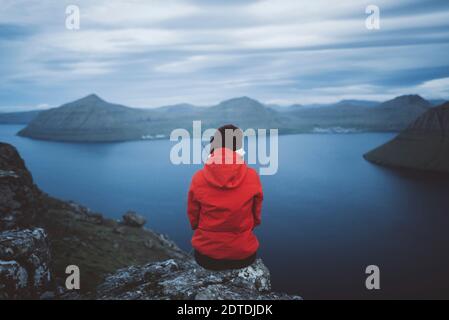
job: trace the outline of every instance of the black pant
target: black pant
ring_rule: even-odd
[[[239,269],[244,268],[252,264],[256,259],[257,252],[246,258],[239,260],[219,259],[215,259],[208,256],[202,254],[195,249],[194,255],[196,262],[201,266],[206,269],[217,271],[223,270],[234,269]]]

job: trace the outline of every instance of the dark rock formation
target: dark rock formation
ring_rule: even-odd
[[[34,185],[31,174],[27,170],[23,161],[18,154],[17,150],[10,145],[4,143],[0,143],[0,231],[21,227],[26,227],[31,226],[40,206],[40,199],[41,193],[38,188]]]
[[[128,226],[135,227],[139,227],[139,228],[144,226],[146,222],[146,219],[142,216],[133,211],[127,211],[123,216],[123,224]]]
[[[0,232],[0,299],[13,299],[36,298],[48,289],[51,281],[50,262],[50,251],[46,233],[43,229],[39,228],[29,229]]]
[[[105,221],[105,219],[101,213],[94,212],[88,208],[77,203],[71,201],[67,202],[73,211],[72,212],[76,213],[76,219],[97,224],[103,224]]]
[[[39,189],[34,185],[32,177],[15,148],[8,144],[0,143],[0,299],[35,298],[47,290],[51,282],[50,261],[50,249],[46,232],[40,228],[21,229],[33,226],[37,217],[43,208],[42,199],[43,195]]]
[[[449,172],[449,102],[437,107],[433,108],[429,110],[417,119],[405,130],[392,140],[385,144],[371,151],[364,155],[365,159],[377,164],[395,167],[410,168],[424,170],[444,172]]]
[[[142,266],[133,266],[119,270],[114,274],[106,278],[105,282],[97,288],[97,299],[151,300],[164,299],[164,300],[181,299],[214,300],[230,299],[234,300],[247,299],[261,300],[268,299],[302,299],[298,296],[275,293],[271,292],[270,273],[260,259],[247,268],[225,271],[209,271],[197,265],[194,261],[189,259],[179,260],[170,259],[165,261],[152,263]]]

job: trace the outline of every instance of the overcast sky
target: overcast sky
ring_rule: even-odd
[[[236,96],[250,96],[263,102],[284,104],[297,103],[330,102],[345,98],[384,100],[401,94],[416,93],[429,98],[449,98],[449,0],[313,0],[267,0],[255,1],[233,0],[188,0],[128,1],[108,0],[64,1],[0,0],[0,111],[32,109],[56,106],[94,92],[109,101],[136,107],[153,107],[184,102],[208,105]],[[70,4],[78,5],[81,15],[79,30],[68,30],[65,25],[66,7]],[[365,7],[375,3],[380,9],[380,30],[367,30]]]

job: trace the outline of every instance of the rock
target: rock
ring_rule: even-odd
[[[113,228],[113,231],[114,233],[122,235],[125,234],[125,228],[123,226],[120,226]]]
[[[68,201],[67,203],[73,211],[79,214],[85,215],[89,213],[90,211],[90,209],[77,203],[73,201]]]
[[[182,259],[182,260],[190,258],[189,254],[188,254],[179,248],[176,243],[172,240],[166,235],[149,230],[146,231],[149,232],[155,236],[158,240],[158,241],[153,243],[155,247],[161,247],[166,249],[170,251],[171,253],[170,258]]]
[[[53,299],[66,300],[77,300],[84,299],[84,295],[80,294],[79,290],[71,290],[66,288],[65,283],[66,278],[56,278],[55,281],[55,288],[53,292],[49,291],[51,292],[49,293],[54,295]],[[42,296],[41,295],[41,300],[44,300]]]
[[[15,261],[4,261],[0,260],[0,299],[7,299],[19,297],[24,293],[27,286],[28,280],[28,273],[20,264]]]
[[[146,219],[142,216],[133,211],[127,211],[123,216],[123,224],[126,225],[133,227],[142,227],[145,225],[146,221]]]
[[[24,298],[35,298],[47,290],[51,283],[50,260],[50,251],[46,233],[43,229],[39,228],[29,229],[0,232],[0,297],[9,299]]]
[[[154,242],[151,240],[149,239],[144,242],[144,246],[149,249],[152,249],[154,246]]]
[[[168,235],[162,234],[158,234],[157,232],[156,236],[157,235],[160,241],[161,245],[165,247],[174,249],[178,247],[177,246],[176,243],[169,238]]]
[[[42,300],[51,300],[55,299],[56,296],[54,292],[50,291],[47,291],[45,292],[41,295],[39,299]]]
[[[156,262],[141,266],[132,266],[119,270],[114,274],[107,277],[104,282],[97,289],[97,299],[122,299],[126,300],[137,299],[141,300],[194,299],[200,300],[219,299],[253,299],[257,300],[268,299],[302,299],[298,296],[275,293],[271,292],[270,274],[261,259],[257,259],[252,265],[242,269],[222,271],[209,271],[199,266],[192,260],[171,259],[161,262]]]
[[[98,213],[89,213],[87,217],[88,221],[93,222],[91,223],[99,224],[99,225],[103,224],[104,220],[104,218],[102,214]]]
[[[98,224],[103,224],[105,220],[102,214],[100,213],[94,212],[90,209],[86,207],[72,201],[69,201],[68,204],[71,211],[72,212],[76,215],[77,219],[88,222]]]
[[[21,227],[28,227],[32,225],[34,219],[41,207],[41,193],[38,188],[34,185],[32,177],[26,168],[24,162],[14,147],[8,144],[0,143],[0,231]]]

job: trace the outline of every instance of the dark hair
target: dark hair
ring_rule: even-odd
[[[241,129],[231,124],[227,124],[217,129],[213,137],[211,137],[210,142],[211,146],[210,147],[210,153],[212,154],[215,149],[222,148],[226,148],[230,149],[234,151],[238,150],[242,147],[243,137],[243,133]],[[226,137],[228,134],[228,138]],[[232,136],[232,142],[231,138]]]

